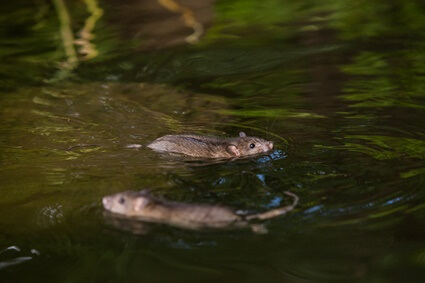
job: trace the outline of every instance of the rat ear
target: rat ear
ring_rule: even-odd
[[[149,202],[149,200],[143,197],[139,197],[134,200],[133,207],[135,211],[139,211],[143,209]]]
[[[238,157],[240,156],[240,152],[238,148],[234,145],[229,145],[226,147],[226,151],[230,154],[234,156]]]
[[[239,135],[241,137],[246,137],[246,134],[244,132],[240,132]]]

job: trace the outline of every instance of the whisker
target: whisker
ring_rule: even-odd
[[[277,114],[273,122],[272,123],[271,128],[270,126],[270,131],[271,131],[274,125],[277,120],[278,117]]]
[[[269,130],[268,125],[269,127],[269,118],[267,115],[266,128],[266,139],[268,139]]]

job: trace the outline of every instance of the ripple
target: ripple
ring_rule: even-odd
[[[33,256],[28,255],[24,256],[22,251],[19,247],[15,246],[9,246],[0,252],[0,270],[9,268],[10,267],[22,264],[26,262],[31,261],[34,257],[35,256],[40,256],[40,252],[39,251],[35,249],[31,249],[29,253]]]

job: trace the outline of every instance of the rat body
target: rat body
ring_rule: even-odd
[[[167,135],[159,138],[146,146],[149,148],[160,151],[183,154],[188,156],[206,158],[235,158],[258,154],[265,153],[273,149],[273,142],[259,138],[246,136],[245,132],[240,132],[239,137],[223,139],[222,138],[194,135]]]
[[[255,232],[264,232],[264,228],[260,227],[255,224],[249,222],[256,219],[261,220],[272,218],[283,214],[294,209],[298,202],[298,197],[294,194],[287,192],[284,193],[294,198],[293,204],[261,213],[248,215],[240,215],[236,213],[231,209],[227,207],[207,204],[191,204],[166,201],[152,196],[148,191],[144,190],[139,192],[127,191],[104,197],[102,201],[104,208],[108,211],[121,216],[144,221],[149,222],[165,223],[173,226],[192,229],[245,227],[250,226]]]

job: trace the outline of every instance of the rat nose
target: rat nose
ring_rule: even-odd
[[[268,144],[269,150],[272,150],[273,148],[273,142],[269,142]]]
[[[103,205],[105,209],[110,209],[110,204],[111,202],[109,197],[103,197],[102,202]]]

